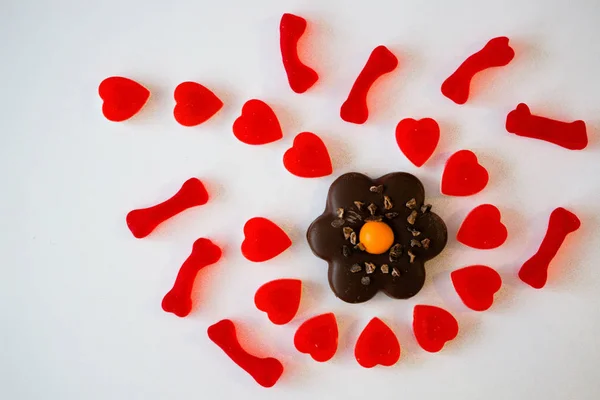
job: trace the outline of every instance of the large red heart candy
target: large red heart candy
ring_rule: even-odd
[[[501,288],[502,282],[500,275],[493,269],[489,267],[481,265],[475,265],[456,270],[451,273],[451,279],[457,293],[465,305],[471,309],[477,311],[484,311],[490,308],[494,300],[494,294]]]
[[[399,147],[403,153],[415,166],[420,167],[430,158],[438,144],[440,136],[440,132],[439,127],[436,121],[430,118],[415,120],[411,118],[407,118],[400,121],[396,128],[396,140]]]
[[[116,122],[124,121],[130,118],[140,111],[147,101],[150,95],[149,90],[133,80],[123,77],[114,76],[104,79],[99,86],[99,95],[103,101],[102,110],[103,114],[108,120]]]
[[[454,196],[467,196],[475,194],[484,189],[488,182],[489,178],[487,170],[482,166],[478,162],[476,155],[472,152],[468,150],[461,150],[452,155],[447,162],[442,176],[441,191],[444,194]]]
[[[310,178],[321,177],[329,175],[333,172],[332,165],[328,151],[322,140],[316,135],[310,132],[304,132],[297,135],[294,140],[292,148],[288,149],[284,154],[283,161],[285,168],[294,175],[301,177]]]
[[[194,82],[183,82],[177,86],[174,92],[174,97],[176,104],[173,111],[174,117],[179,124],[190,127],[198,125],[206,121],[219,111],[223,107],[223,102],[210,90],[201,84]]]
[[[492,249],[501,246],[506,240],[508,235],[506,226],[501,221],[501,214],[496,206],[489,204],[483,204],[472,210],[467,216],[463,222],[457,234],[457,240],[466,245],[478,249]]]
[[[312,318],[304,322],[298,329],[294,337],[294,345],[299,352],[309,354],[316,362],[324,362],[329,360],[335,355],[338,345],[338,328],[336,319],[334,313],[327,313]]]
[[[360,335],[355,346],[355,358],[360,365],[365,368],[371,368],[377,365],[392,366],[399,360],[401,351],[399,342],[393,331],[382,321],[376,317],[369,322]]]
[[[278,140],[283,137],[282,131],[278,120],[274,112],[267,104],[260,100],[253,99],[246,102],[243,106],[241,116],[236,119],[233,125],[233,132],[237,139],[244,143],[252,145],[260,145],[270,143]]]
[[[241,246],[241,250],[244,257],[249,260],[255,262],[261,262],[266,261],[275,257],[291,246],[292,242],[285,232],[275,224],[266,218],[256,217],[247,221],[244,227],[244,232],[245,238]]]
[[[452,340],[457,336],[459,328],[458,323],[452,314],[442,308],[426,305],[416,305],[413,314],[413,330],[416,340],[423,349],[429,352],[438,352],[444,347],[445,343]]]
[[[282,325],[288,323],[293,319],[297,312],[300,304],[302,283],[299,279],[279,279],[267,283],[261,286],[257,291],[254,298],[255,305],[260,310],[266,312],[268,317],[271,322],[277,325]]]

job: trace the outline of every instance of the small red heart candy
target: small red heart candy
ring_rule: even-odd
[[[415,120],[411,118],[400,120],[396,128],[396,140],[399,147],[403,153],[415,166],[420,167],[430,158],[438,144],[440,136],[440,132],[439,127],[436,121],[430,118]]]
[[[322,140],[316,135],[310,132],[304,132],[297,135],[294,140],[292,147],[285,152],[283,159],[284,167],[291,173],[299,177],[312,178],[321,177],[329,175],[333,172],[332,165],[328,151]]]
[[[479,265],[475,265],[456,270],[451,273],[451,279],[457,293],[465,305],[471,309],[477,311],[484,311],[490,308],[494,300],[494,294],[501,288],[502,282],[500,275],[493,269],[487,266]]]
[[[506,226],[501,221],[501,214],[496,206],[489,204],[483,204],[472,210],[467,216],[463,222],[457,234],[457,240],[466,245],[478,249],[492,249],[501,246],[506,240],[508,235]]]
[[[269,320],[276,325],[282,325],[291,321],[298,311],[301,297],[301,292],[302,284],[301,280],[295,279],[279,279],[267,283],[261,286],[257,291],[254,298],[255,305],[260,310],[267,313]]]
[[[174,97],[176,104],[173,111],[174,117],[179,124],[189,127],[198,125],[206,121],[219,111],[223,107],[223,102],[210,90],[201,84],[194,82],[183,82],[177,86],[174,92]]]
[[[338,345],[338,328],[336,319],[334,313],[327,313],[312,318],[304,322],[298,329],[294,337],[294,345],[299,352],[309,354],[316,362],[324,362],[329,360],[335,355]]]
[[[423,349],[429,352],[438,352],[444,347],[445,343],[452,340],[457,336],[459,328],[458,323],[454,316],[447,311],[438,307],[426,305],[416,305],[413,314],[413,330],[416,340]]]
[[[247,221],[244,227],[244,232],[245,238],[241,246],[241,250],[244,257],[249,260],[255,262],[261,262],[266,261],[275,257],[290,247],[292,243],[290,239],[284,231],[274,223],[265,218],[260,217],[256,217]]]
[[[452,196],[469,196],[477,193],[484,189],[488,182],[489,178],[487,170],[482,166],[478,162],[476,155],[472,152],[468,150],[461,150],[452,155],[447,162],[442,176],[441,193]]]
[[[376,317],[369,322],[360,335],[355,346],[355,358],[360,365],[365,368],[371,368],[377,365],[392,366],[399,360],[401,351],[399,342],[393,331],[382,321]]]
[[[114,76],[104,79],[99,86],[99,95],[103,101],[102,110],[103,114],[108,120],[116,122],[124,121],[130,118],[140,111],[147,101],[150,95],[149,90],[133,80],[123,77]]]
[[[260,145],[270,143],[278,140],[283,137],[282,131],[278,120],[274,112],[267,104],[260,100],[253,99],[246,102],[243,106],[241,116],[236,119],[233,125],[233,132],[237,139],[244,143],[252,145]]]

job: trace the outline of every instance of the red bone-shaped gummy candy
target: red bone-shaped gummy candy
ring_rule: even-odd
[[[126,220],[128,226],[133,235],[137,238],[143,238],[147,236],[159,225],[170,218],[192,207],[206,204],[208,200],[208,194],[202,182],[196,178],[191,178],[184,183],[179,191],[169,199],[157,205],[147,208],[134,210],[128,213]]]
[[[526,104],[520,103],[516,108],[507,115],[506,124],[506,128],[508,132],[520,136],[543,140],[571,150],[580,150],[585,148],[588,144],[588,140],[585,121],[579,120],[571,122],[566,122],[555,120],[540,116],[532,115],[529,108]]]
[[[519,278],[524,282],[537,289],[542,288],[546,284],[549,264],[556,255],[562,244],[568,234],[575,231],[580,227],[581,223],[577,215],[561,207],[554,210],[551,214],[547,231],[538,251],[528,260],[524,263],[519,272]]]
[[[368,117],[367,95],[371,87],[379,77],[394,70],[398,64],[398,60],[394,54],[384,46],[380,45],[373,50],[366,64],[356,80],[349,94],[347,99],[343,104],[340,111],[340,116],[345,121],[358,124],[362,124],[367,121]]]
[[[467,102],[469,95],[471,81],[477,73],[492,67],[498,67],[507,65],[513,59],[515,54],[513,49],[509,45],[509,39],[506,37],[497,37],[492,39],[479,51],[468,57],[453,74],[444,81],[441,88],[442,93],[457,104],[463,104]]]
[[[191,294],[197,273],[206,266],[216,263],[220,258],[222,254],[221,249],[214,244],[209,239],[201,238],[194,242],[192,252],[182,265],[172,288],[164,297],[162,303],[162,307],[164,311],[173,313],[180,317],[185,317],[190,313],[192,306]]]
[[[307,26],[307,21],[303,18],[292,14],[287,13],[282,16],[280,23],[280,45],[283,62],[290,86],[295,93],[305,93],[318,79],[318,74],[311,68],[306,65],[299,59],[297,49],[298,43],[305,31]]]
[[[207,331],[209,338],[218,346],[239,366],[253,377],[257,383],[264,387],[272,387],[278,380],[282,374],[284,369],[280,361],[274,358],[260,358],[250,354],[243,349],[238,341],[234,324],[231,320],[225,319],[209,327]]]

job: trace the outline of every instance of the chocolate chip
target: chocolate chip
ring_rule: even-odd
[[[379,222],[383,220],[383,217],[380,215],[376,215],[374,216],[370,216],[365,219],[365,221],[370,221]]]
[[[353,232],[354,232],[352,228],[348,227],[344,227],[343,230],[344,237],[347,241],[348,240]]]
[[[386,264],[382,264],[380,268],[381,268],[381,272],[385,274],[388,274],[389,272],[389,266]]]
[[[415,239],[411,239],[410,246],[413,247],[421,247],[421,243],[417,240]]]
[[[393,266],[391,275],[394,277],[399,277],[400,275],[400,273],[398,269],[394,267]]]
[[[426,238],[421,241],[422,246],[424,249],[428,249],[430,245],[430,239]]]
[[[361,278],[361,284],[365,286],[370,284],[370,278],[371,277],[365,276]]]
[[[402,245],[398,243],[391,247],[391,248],[389,252],[389,259],[391,263],[397,262],[402,254]]]
[[[341,219],[336,219],[331,222],[331,226],[334,228],[339,228],[341,227],[345,224],[345,220]]]
[[[367,274],[372,274],[376,269],[376,265],[370,262],[365,262],[365,269]]]
[[[393,204],[389,196],[384,196],[384,208],[385,210],[389,210],[393,208]]]
[[[365,251],[366,248],[365,247],[362,243],[358,243],[355,247],[355,249],[357,249],[361,251]]]
[[[430,211],[432,207],[432,205],[430,204],[426,204],[421,207],[421,211],[422,213],[426,213],[430,212]]]
[[[417,203],[415,198],[412,198],[406,203],[406,207],[412,210],[416,208]]]
[[[414,253],[413,254],[411,250],[407,250],[409,251],[407,252],[410,258],[410,263],[413,263],[416,257]]]
[[[352,210],[348,210],[346,213],[346,220],[350,223],[354,224],[358,222],[358,221],[362,221],[362,216],[360,215],[356,212]]]
[[[357,243],[357,237],[356,232],[352,231],[350,235],[350,242],[352,245],[356,245]]]
[[[355,273],[359,272],[363,269],[362,268],[359,264],[353,264],[350,268],[350,272]]]
[[[383,185],[379,185],[377,186],[371,186],[369,190],[370,190],[370,192],[381,194],[382,193],[384,189]]]
[[[343,245],[342,250],[343,256],[346,257],[350,257],[351,253],[351,249],[346,245]]]
[[[407,217],[407,221],[410,225],[414,225],[416,221],[417,216],[418,214],[416,210],[413,210],[409,216]]]
[[[385,214],[385,217],[389,219],[393,219],[399,216],[399,213],[395,212],[390,212]]]
[[[421,233],[421,232],[409,226],[408,228],[407,226],[407,230],[412,233],[412,236],[415,237],[420,235]]]
[[[374,204],[372,203],[367,207],[371,215],[375,215],[375,213],[377,210],[377,206]]]
[[[362,211],[363,209],[364,203],[359,201],[354,201],[354,204],[358,211]]]
[[[340,207],[341,208],[338,208],[336,212],[339,219],[343,219],[344,215],[344,209]]]

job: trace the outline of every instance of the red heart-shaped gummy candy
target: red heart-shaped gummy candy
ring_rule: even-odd
[[[265,218],[260,217],[256,217],[247,221],[244,227],[244,232],[245,238],[241,246],[241,250],[244,257],[253,262],[261,262],[266,261],[275,257],[290,247],[292,243],[286,233],[274,223]]]
[[[103,101],[102,110],[103,114],[108,120],[116,122],[124,121],[130,118],[140,111],[147,101],[150,95],[149,90],[133,80],[123,77],[114,76],[104,79],[99,86],[99,95]]]
[[[457,293],[465,305],[471,309],[477,311],[484,311],[490,308],[494,300],[494,294],[501,288],[502,282],[500,275],[493,269],[489,267],[481,265],[475,265],[456,270],[451,273],[451,279]]]
[[[285,168],[294,175],[301,177],[310,178],[321,177],[329,175],[333,172],[331,161],[327,148],[321,139],[316,135],[310,132],[304,132],[297,135],[294,140],[292,148],[288,149],[284,154],[283,161]]]
[[[298,329],[294,337],[294,345],[299,352],[309,354],[316,362],[324,362],[329,360],[335,355],[338,345],[338,328],[336,319],[334,313],[327,313],[312,318],[304,322]]]
[[[396,140],[399,147],[403,153],[415,166],[420,167],[430,158],[438,144],[440,136],[440,132],[439,127],[436,121],[430,118],[415,120],[411,118],[407,118],[400,121],[396,128]]]
[[[299,279],[279,279],[263,284],[257,291],[254,298],[255,305],[260,310],[267,313],[269,320],[276,325],[282,325],[288,323],[293,319],[297,312],[300,304],[302,283]]]
[[[278,120],[274,112],[267,104],[260,100],[253,99],[246,102],[243,107],[241,115],[235,121],[233,125],[233,132],[237,139],[244,143],[252,145],[260,145],[270,143],[278,140],[283,137],[282,131]]]
[[[391,366],[395,364],[399,359],[401,350],[400,345],[396,336],[392,330],[381,320],[375,317],[369,322],[360,335],[356,343],[355,350],[355,358],[360,365],[365,368],[371,368],[376,365]]]
[[[506,240],[508,235],[506,226],[501,221],[501,214],[496,206],[489,204],[483,204],[472,210],[467,216],[463,222],[457,234],[457,240],[466,245],[478,249],[492,249],[501,246]]]
[[[198,125],[206,121],[219,111],[223,107],[223,102],[210,90],[201,84],[194,82],[183,82],[177,86],[174,92],[174,97],[176,104],[173,111],[174,117],[179,124],[190,127]]]
[[[478,162],[476,155],[472,152],[468,150],[461,150],[452,155],[447,162],[442,177],[441,188],[441,192],[446,195],[457,196],[467,196],[475,194],[484,189],[488,182],[489,178],[487,170],[482,166]]]
[[[438,352],[443,348],[445,343],[454,339],[458,333],[458,324],[454,316],[447,311],[438,307],[426,305],[416,305],[413,314],[413,330],[416,340],[423,349],[429,352]]]

